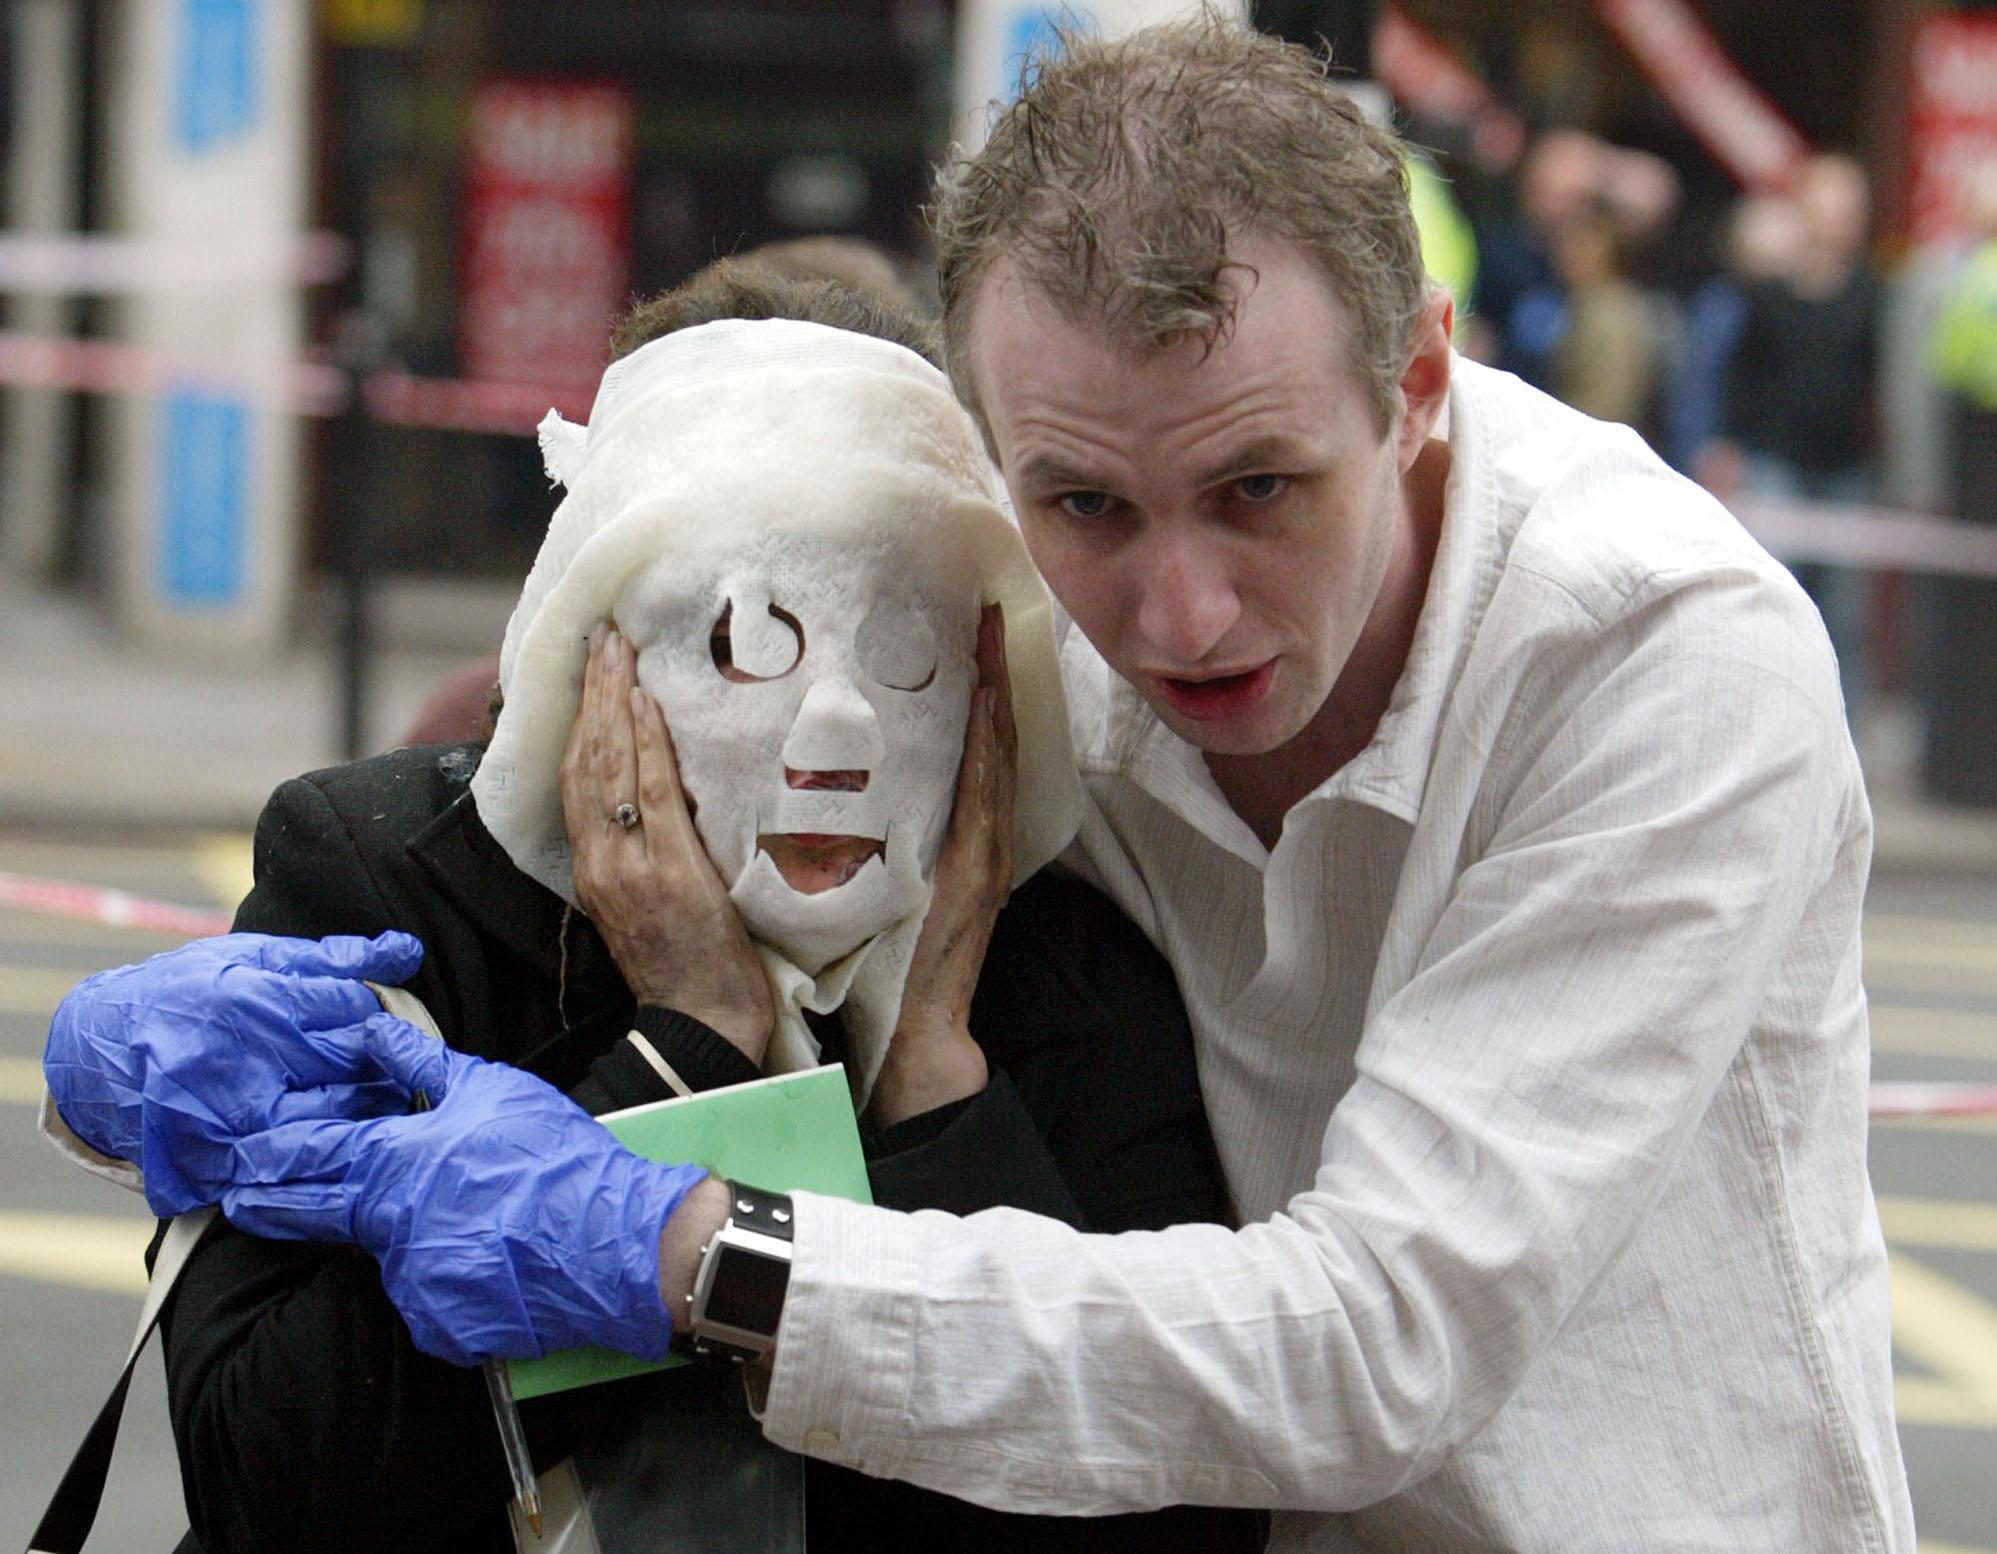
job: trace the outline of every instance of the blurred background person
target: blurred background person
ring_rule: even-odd
[[[1639,283],[1630,261],[1650,244],[1679,206],[1680,182],[1668,163],[1646,152],[1619,147],[1585,131],[1563,127],[1542,132],[1521,166],[1515,211],[1489,226],[1480,241],[1474,320],[1461,337],[1466,353],[1500,367],[1600,418],[1630,423],[1655,441],[1659,387],[1675,354],[1678,329],[1676,305],[1666,296]]]
[[[1596,418],[1628,424],[1655,442],[1655,412],[1669,348],[1670,312],[1663,302],[1631,279],[1625,263],[1625,225],[1605,199],[1590,200],[1564,223],[1554,239],[1556,265],[1567,294],[1567,323],[1553,353],[1554,391],[1564,402]]]
[[[1604,191],[1607,145],[1589,133],[1565,128],[1546,131],[1534,141],[1521,166],[1515,211],[1488,227],[1479,240],[1479,260],[1473,304],[1477,325],[1468,342],[1469,353],[1552,393],[1555,387],[1554,356],[1566,327],[1567,293],[1553,253],[1557,233]]]
[[[1663,451],[1676,468],[1701,479],[1701,456],[1716,451],[1722,422],[1722,400],[1727,374],[1745,325],[1749,288],[1793,272],[1806,240],[1801,214],[1792,200],[1780,195],[1749,195],[1737,200],[1726,219],[1720,253],[1722,269],[1695,288],[1684,309],[1680,351],[1665,395]]]
[[[1945,294],[1932,343],[1935,378],[1948,399],[1953,431],[1952,482],[1956,510],[1964,522],[1997,527],[1997,162],[1985,163],[1969,186],[1968,202],[1975,242]],[[1934,676],[1926,755],[1928,783],[1934,797],[1997,807],[1997,621],[1997,584],[1981,578],[1949,577],[1936,581],[1932,655],[1945,669]]]
[[[1875,390],[1882,294],[1866,251],[1871,200],[1864,171],[1848,157],[1823,154],[1803,165],[1793,191],[1804,237],[1792,268],[1749,284],[1741,333],[1725,375],[1720,439],[1698,457],[1702,478],[1723,500],[1739,494],[1853,505],[1870,500],[1875,448]],[[1792,567],[1824,617],[1838,656],[1848,718],[1856,720],[1868,680],[1866,646],[1870,575],[1806,561]]]

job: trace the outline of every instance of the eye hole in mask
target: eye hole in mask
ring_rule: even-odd
[[[737,683],[757,683],[781,678],[794,670],[802,659],[804,648],[804,632],[801,623],[796,617],[773,603],[768,606],[768,614],[791,633],[792,640],[789,661],[770,673],[756,673],[735,664],[732,623],[733,603],[729,600],[710,632],[710,654],[715,667],[724,678]]]
[[[935,632],[928,619],[903,609],[877,607],[866,617],[856,633],[855,644],[859,663],[866,673],[884,687],[908,693],[924,691],[935,681],[940,661]]]

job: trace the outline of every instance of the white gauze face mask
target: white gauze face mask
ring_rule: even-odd
[[[885,532],[863,542],[781,532],[763,534],[732,555],[655,563],[617,604],[616,619],[637,650],[639,682],[664,708],[700,836],[750,933],[812,973],[924,907],[950,810],[976,671],[977,579],[939,577],[927,557]],[[802,882],[786,880],[786,860]]]
[[[579,703],[591,628],[610,617],[638,650],[640,682],[665,710],[698,831],[748,928],[778,1005],[765,1068],[783,1073],[819,1059],[806,1014],[839,1011],[858,1095],[867,1095],[893,1031],[953,798],[973,685],[977,619],[985,602],[1001,604],[1018,735],[1018,795],[1012,820],[1015,882],[1047,862],[1074,836],[1084,805],[1070,744],[1049,598],[1027,557],[975,428],[935,367],[895,344],[814,324],[772,320],[711,323],[649,342],[607,370],[587,429],[550,416],[541,433],[551,475],[567,488],[508,627],[499,670],[506,703],[471,788],[481,821],[522,872],[576,902],[558,772]],[[725,673],[717,663],[715,630],[726,618]]]

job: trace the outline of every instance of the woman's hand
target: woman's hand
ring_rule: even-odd
[[[692,822],[662,708],[636,684],[635,652],[614,628],[600,624],[592,634],[581,701],[560,772],[576,899],[597,927],[638,1002],[665,1005],[703,1021],[760,1065],[774,1022],[774,1003],[762,964]]]
[[[979,684],[973,696],[950,825],[938,861],[933,895],[905,982],[897,1026],[874,1087],[870,1108],[874,1123],[883,1127],[981,1091],[989,1079],[984,1054],[969,1032],[970,1007],[997,915],[1011,890],[1017,736],[1005,658],[1003,609],[994,603],[985,608],[978,635]]]

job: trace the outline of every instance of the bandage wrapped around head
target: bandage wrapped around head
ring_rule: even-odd
[[[541,433],[551,475],[567,488],[507,630],[501,657],[502,714],[472,790],[485,826],[522,870],[573,902],[558,770],[576,712],[591,627],[609,617],[638,650],[638,680],[664,707],[697,827],[769,970],[780,1012],[767,1066],[776,1072],[818,1061],[800,1011],[840,1008],[864,1094],[885,1051],[949,815],[972,689],[977,618],[984,603],[1001,603],[1020,744],[1014,847],[1016,881],[1052,859],[1079,825],[1081,805],[1053,642],[1051,601],[1029,561],[974,428],[938,370],[902,346],[827,326],[780,320],[715,322],[655,339],[608,369],[585,430],[550,416]],[[768,849],[791,839],[857,838],[839,884],[794,889]]]

